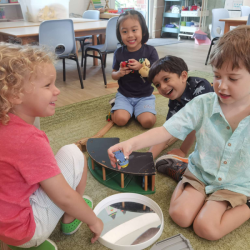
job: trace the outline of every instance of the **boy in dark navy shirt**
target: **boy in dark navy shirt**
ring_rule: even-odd
[[[209,82],[205,79],[197,77],[188,77],[188,68],[184,60],[178,57],[172,56],[167,56],[160,59],[153,64],[150,69],[149,74],[148,80],[154,84],[158,90],[161,95],[169,99],[169,110],[167,116],[167,120],[170,118],[182,108],[190,101],[197,96],[210,92],[213,92],[213,88]],[[162,167],[162,165],[166,165],[179,163],[181,167],[183,162],[183,173],[185,169],[188,161],[185,157],[195,140],[195,131],[192,131],[186,138],[181,145],[180,149],[174,149],[168,152],[168,154],[161,157],[156,161],[156,167],[159,172],[163,172],[168,174],[165,167]],[[153,153],[153,158],[156,158],[166,146],[167,142],[160,144],[151,147],[149,151]]]

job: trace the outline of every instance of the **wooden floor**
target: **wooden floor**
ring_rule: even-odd
[[[63,82],[62,70],[62,61],[58,61],[56,65],[57,73],[57,78],[56,85],[60,90],[61,92],[56,103],[56,107],[60,107],[74,103],[86,100],[108,94],[116,92],[117,88],[105,88],[101,69],[100,62],[98,66],[93,66],[93,58],[88,58],[86,78],[83,82],[84,86],[84,90],[80,88],[80,83],[77,72],[76,65],[75,61],[66,60],[66,80],[67,81]],[[197,70],[208,72],[212,72],[211,65],[205,66],[205,61],[207,54],[209,46],[207,45],[195,45],[194,40],[187,40],[183,39],[181,43],[163,46],[155,47],[158,53],[160,58],[166,55],[172,55],[180,57],[184,59],[188,66],[190,71]],[[106,72],[107,82],[114,82],[111,77],[113,57],[113,54],[109,54],[107,57],[107,65],[105,70]],[[81,54],[79,53],[79,58]],[[80,69],[83,71],[83,68]]]

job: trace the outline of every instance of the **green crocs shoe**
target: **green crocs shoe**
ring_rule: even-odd
[[[35,250],[58,250],[58,249],[55,243],[52,241],[48,239],[45,241],[40,245],[36,247],[26,248],[24,249]],[[13,250],[21,250],[22,248],[22,250],[25,248],[15,247],[17,246],[12,246],[8,245],[9,248]]]
[[[80,220],[76,219],[72,222],[67,224],[61,222],[61,230],[63,233],[63,234],[67,235],[71,235],[75,233],[80,227],[82,223]],[[85,195],[84,194],[83,198],[87,204],[92,210],[93,208],[93,202],[91,198],[89,196]]]
[[[93,209],[93,201],[89,196],[85,195],[83,195],[83,198],[90,208]]]

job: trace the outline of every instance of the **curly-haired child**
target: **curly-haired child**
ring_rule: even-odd
[[[61,228],[64,234],[70,235],[77,231],[82,222],[86,223],[94,235],[92,243],[99,237],[103,228],[103,223],[94,213],[91,208],[93,204],[90,198],[83,195],[86,184],[87,174],[86,159],[77,146],[73,144],[62,147],[54,157],[47,135],[33,125],[35,117],[43,117],[52,116],[55,112],[55,103],[60,90],[55,86],[56,72],[54,65],[55,58],[53,54],[40,47],[23,46],[4,43],[0,43],[0,146],[1,150],[0,159],[0,174],[1,178],[0,189],[0,240],[11,246],[18,246],[22,248],[39,247],[44,250],[57,249],[56,244],[48,239],[61,217]]]

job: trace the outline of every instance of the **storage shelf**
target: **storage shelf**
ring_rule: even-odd
[[[165,32],[175,33],[179,33],[179,28],[174,28],[162,27],[162,31]]]
[[[179,13],[170,13],[166,12],[162,14],[165,14],[162,16],[166,17],[179,18],[181,17],[181,14]]]
[[[181,16],[184,17],[200,17],[200,15],[203,16],[209,16],[209,11],[207,10],[205,11],[201,12],[203,11],[181,11]]]
[[[185,26],[181,26],[180,29],[181,32],[194,32],[198,30],[200,28],[198,27],[193,27]]]

